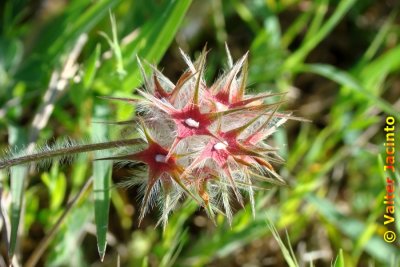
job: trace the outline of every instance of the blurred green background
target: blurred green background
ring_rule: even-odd
[[[0,172],[1,219],[0,267],[7,264],[7,255],[14,255],[14,266],[348,266],[400,266],[400,239],[390,244],[383,240],[384,231],[391,229],[400,235],[400,215],[399,172],[395,173],[397,195],[395,221],[389,228],[383,224],[385,186],[384,159],[384,128],[386,116],[393,115],[400,123],[400,49],[399,2],[395,0],[378,1],[368,0],[246,0],[168,0],[127,1],[123,0],[94,1],[90,0],[2,0],[0,4],[0,149],[6,150],[10,145],[20,148],[35,144],[52,143],[67,137],[76,140],[116,137],[116,131],[94,121],[130,119],[134,113],[134,106],[106,101],[96,96],[130,97],[142,81],[135,56],[159,66],[166,76],[175,81],[186,67],[179,53],[180,47],[194,59],[206,43],[209,50],[207,76],[209,84],[227,67],[225,42],[229,45],[234,61],[249,50],[249,91],[287,92],[287,102],[284,108],[312,122],[290,121],[269,142],[278,147],[286,163],[276,168],[289,185],[285,187],[260,184],[269,189],[256,192],[256,217],[252,217],[250,206],[243,210],[238,207],[231,227],[223,216],[218,218],[216,227],[193,202],[186,202],[172,215],[165,231],[156,226],[158,215],[154,208],[138,228],[138,206],[137,188],[124,189],[112,186],[133,170],[119,169],[103,163],[93,163],[93,155],[80,157],[71,164],[53,164],[39,170],[23,166]]]

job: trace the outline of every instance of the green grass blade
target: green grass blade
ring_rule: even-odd
[[[109,10],[116,6],[122,0],[111,0],[107,1],[96,1],[91,4],[87,4],[85,3],[72,5],[67,9],[49,25],[44,32],[47,33],[41,35],[30,57],[21,69],[19,70],[18,77],[29,80],[40,80],[39,78],[43,76],[45,72],[40,68],[44,67],[49,68],[57,64],[61,56],[73,46],[80,35],[88,32],[94,28],[102,19],[108,15]],[[67,29],[64,25],[68,25]]]
[[[8,252],[10,259],[14,256],[17,240],[23,201],[24,184],[28,169],[28,166],[15,166],[10,169],[11,196],[11,208],[10,219],[11,225],[10,238]],[[11,145],[20,147],[25,143],[26,137],[20,128],[9,126],[10,143]]]
[[[183,251],[177,266],[203,266],[205,265],[214,259],[220,259],[228,256],[251,242],[252,240],[262,238],[269,234],[268,228],[266,226],[266,213],[262,212],[256,213],[256,217],[254,220],[252,215],[250,205],[247,205],[246,210],[242,210],[235,214],[231,228],[226,221],[224,224],[222,215],[218,215],[217,220],[218,227],[216,227],[212,233],[206,233],[197,239],[196,242],[191,242],[189,246]],[[265,205],[269,202],[276,191],[271,189],[263,198],[261,201],[256,201],[256,210],[265,209]],[[268,213],[271,214],[275,212],[271,211]]]
[[[313,37],[304,42],[302,46],[287,59],[284,65],[284,69],[289,70],[304,61],[304,60],[311,50],[312,50],[327,36],[346,14],[356,1],[357,0],[341,0],[337,8],[334,13]]]
[[[108,224],[110,200],[110,187],[111,181],[112,161],[93,161],[93,174],[94,178],[93,185],[95,208],[95,217],[97,241],[98,250],[101,261],[103,261],[107,244],[106,237],[108,229]],[[108,133],[106,126],[103,124],[93,124],[92,128],[93,132],[92,136],[93,139],[106,138]],[[94,121],[106,121],[107,119],[108,109],[104,106],[97,105],[95,107],[95,111]],[[104,157],[109,156],[106,152],[96,152],[94,157]]]
[[[168,5],[163,13],[155,17],[142,27],[142,30],[137,39],[132,43],[123,49],[123,53],[129,61],[125,64],[127,71],[129,74],[123,81],[121,86],[123,91],[131,91],[131,89],[137,87],[140,83],[140,72],[136,61],[132,55],[138,54],[141,59],[142,57],[153,64],[157,64],[162,57],[172,41],[192,1],[190,0],[182,0],[180,1],[171,1]]]
[[[300,32],[306,27],[309,22],[310,18],[311,17],[313,13],[310,11],[306,12],[304,12],[297,17],[296,19],[283,34],[282,36],[281,43],[283,47],[287,48],[293,41]]]
[[[329,65],[321,64],[306,64],[308,65],[303,65],[296,70],[303,72],[309,72],[317,74],[323,76],[336,82],[339,84],[348,88],[359,94],[372,103],[376,105],[381,109],[386,112],[392,114],[400,119],[398,113],[393,107],[393,106],[384,100],[368,91],[352,76],[348,73],[344,71],[338,69],[333,66]]]
[[[242,2],[237,0],[231,0],[232,4],[235,9],[237,13],[241,18],[242,20],[246,22],[249,27],[255,33],[259,32],[260,28],[259,24],[258,24],[257,20],[254,16],[254,15],[245,3]]]
[[[296,258],[295,257],[293,251],[291,247],[288,249],[282,240],[277,230],[273,224],[268,218],[267,221],[267,225],[275,239],[277,241],[281,251],[289,267],[298,267],[299,265]]]
[[[305,37],[306,42],[314,38],[314,36],[318,31],[320,28],[324,18],[328,10],[329,4],[329,0],[320,0],[315,2],[317,2],[317,3],[312,21]]]
[[[85,71],[83,77],[83,86],[86,90],[87,89],[91,86],[95,77],[97,70],[96,64],[99,62],[101,52],[101,48],[100,44],[97,44],[95,49],[89,58],[88,57],[87,63],[85,67]]]
[[[341,248],[339,251],[339,254],[336,259],[333,265],[335,267],[345,267],[344,260],[343,251]]]
[[[60,53],[60,51],[65,51],[66,44],[70,44],[72,45],[81,34],[87,32],[93,28],[102,19],[108,15],[110,9],[116,6],[122,0],[111,0],[109,1],[97,1],[87,9],[84,13],[79,15],[78,19],[65,31],[49,49],[49,55],[52,56],[56,55]]]
[[[358,75],[362,78],[364,86],[371,92],[375,93],[382,85],[388,75],[399,70],[400,68],[400,44],[384,53],[371,62],[367,65],[360,71]]]
[[[330,223],[338,229],[347,236],[353,240],[357,240],[362,234],[366,230],[367,226],[362,222],[353,218],[342,215],[336,208],[329,200],[320,198],[314,195],[309,194],[306,197],[310,204],[314,205],[319,213]],[[399,253],[399,249],[384,242],[382,237],[375,235],[365,244],[365,251],[376,259],[384,263],[389,264],[391,259],[395,257]]]
[[[105,39],[108,43],[112,51],[115,58],[116,64],[116,71],[119,77],[123,78],[127,73],[126,72],[124,68],[122,54],[117,34],[117,28],[115,16],[110,11],[110,17],[112,36],[110,37],[104,32],[100,32],[99,34],[105,38]]]
[[[395,17],[395,12],[393,12],[390,17],[386,20],[382,27],[381,27],[368,48],[361,59],[359,64],[372,60],[384,42],[392,26],[394,20],[396,16]]]
[[[169,248],[163,256],[159,265],[159,267],[173,267],[175,263],[175,262],[188,238],[188,230],[186,229],[183,230],[182,227],[180,230],[169,245],[168,248]]]

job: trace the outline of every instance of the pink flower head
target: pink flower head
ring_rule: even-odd
[[[169,151],[153,139],[143,122],[142,123],[142,131],[145,143],[147,144],[147,148],[135,153],[115,157],[101,158],[105,159],[122,160],[146,163],[148,176],[147,177],[146,186],[139,219],[139,224],[144,216],[150,203],[149,203],[151,194],[156,192],[151,191],[158,191],[155,188],[157,183],[160,183],[167,198],[171,192],[171,186],[175,183],[182,191],[186,193],[198,202],[196,197],[190,192],[184,183],[182,183],[180,177],[184,170],[183,166],[179,165],[177,161],[178,155],[173,154],[167,157]]]
[[[140,218],[144,216],[151,199],[163,199],[163,214],[161,220],[166,225],[169,212],[175,208],[184,194],[194,199],[204,207],[211,218],[216,213],[224,213],[231,222],[232,216],[232,195],[242,206],[244,203],[242,193],[247,192],[254,213],[254,181],[258,180],[283,182],[272,166],[271,162],[281,162],[277,150],[266,143],[266,139],[291,116],[289,114],[279,113],[278,109],[283,101],[272,101],[273,97],[282,97],[283,94],[262,93],[257,95],[246,94],[248,63],[247,54],[244,56],[212,85],[208,87],[204,77],[206,53],[205,50],[194,64],[187,55],[181,52],[188,68],[175,85],[154,67],[150,80],[145,77],[145,89],[138,91],[143,98],[131,99],[118,98],[121,100],[135,103],[143,119],[142,128],[147,145],[144,150],[123,156],[114,157],[114,159],[139,161],[145,163],[148,169],[143,203]],[[161,187],[163,194],[156,195],[156,189]]]

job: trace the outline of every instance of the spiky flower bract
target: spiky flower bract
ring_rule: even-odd
[[[231,222],[232,218],[232,203],[236,201],[243,206],[243,191],[248,196],[254,213],[254,181],[259,180],[283,182],[272,166],[271,162],[281,162],[276,149],[267,144],[268,137],[281,125],[286,122],[290,115],[278,112],[283,94],[262,93],[254,95],[246,93],[246,87],[248,71],[248,58],[246,54],[233,65],[211,86],[207,85],[204,76],[207,51],[203,51],[196,62],[192,62],[186,54],[180,51],[188,66],[175,85],[159,71],[153,67],[153,74],[148,77],[144,75],[144,88],[136,91],[143,97],[134,99],[118,98],[117,100],[135,103],[140,117],[140,127],[147,147],[137,152],[108,159],[135,161],[145,163],[148,168],[144,180],[144,194],[140,217],[141,221],[152,204],[157,203],[161,205],[162,214],[160,222],[166,225],[170,213],[184,195],[191,197],[204,207],[211,218],[217,213],[223,213]],[[139,65],[144,73],[142,65],[139,60]]]

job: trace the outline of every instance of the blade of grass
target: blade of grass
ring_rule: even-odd
[[[9,248],[9,242],[10,230],[11,226],[10,225],[10,221],[8,215],[8,213],[5,202],[5,197],[3,197],[3,186],[2,184],[3,180],[0,175],[1,182],[0,183],[0,224],[1,238],[0,236],[1,242],[7,247],[5,248]],[[4,266],[6,266],[5,260],[10,261],[7,258],[3,260],[2,256],[0,256],[0,266],[3,266],[1,265],[4,261]]]
[[[232,3],[236,11],[243,21],[245,21],[250,28],[255,33],[259,32],[260,28],[260,27],[254,15],[245,4],[240,1],[236,0],[231,0]]]
[[[83,13],[79,15],[78,19],[74,21],[66,31],[62,31],[62,33],[59,37],[49,48],[48,53],[50,57],[55,56],[60,54],[60,51],[65,51],[66,48],[74,43],[80,35],[89,31],[102,19],[108,15],[110,9],[111,9],[121,2],[121,0],[112,0],[108,1],[98,1],[93,4]]]
[[[174,266],[175,262],[188,238],[188,229],[181,230],[183,229],[181,228],[179,232],[175,235],[173,240],[171,240],[171,242],[168,247],[169,248],[163,256],[159,265],[161,267],[170,267]]]
[[[10,169],[11,197],[11,212],[10,217],[11,227],[9,244],[8,253],[10,260],[14,256],[18,235],[18,231],[20,223],[20,219],[23,202],[23,196],[25,179],[28,171],[28,166],[16,166],[11,168]],[[22,146],[26,141],[26,136],[21,128],[10,126],[9,128],[10,144],[13,146]]]
[[[223,216],[219,216],[217,219],[218,227],[211,233],[207,233],[203,235],[189,246],[182,254],[183,254],[178,262],[177,266],[202,266],[207,264],[213,259],[217,259],[226,257],[255,239],[263,238],[269,233],[267,228],[265,226],[265,212],[256,213],[256,217],[254,220],[252,215],[250,205],[247,205],[245,210],[238,211],[235,215],[231,227],[226,223],[223,223]],[[276,191],[273,189],[256,202],[256,210],[264,210],[266,205],[271,201],[272,197]],[[270,210],[270,214],[275,213]]]
[[[344,71],[338,69],[330,65],[320,64],[304,64],[296,69],[301,72],[309,72],[317,74],[323,76],[336,82],[339,84],[348,88],[359,94],[372,103],[376,105],[381,109],[386,112],[395,116],[400,120],[400,116],[393,106],[384,100],[379,97],[372,94],[364,87],[352,76],[348,73]]]
[[[400,69],[400,44],[384,53],[364,67],[358,74],[358,75],[363,82],[364,87],[368,89],[369,92],[376,93],[383,85],[383,83],[388,75],[389,74],[394,72]]]
[[[169,248],[171,244],[176,237],[185,226],[185,224],[189,218],[196,210],[197,206],[194,202],[190,200],[186,200],[178,212],[172,214],[169,220],[169,222],[165,227],[163,234],[163,244],[162,244],[165,248]]]
[[[58,232],[59,229],[69,213],[73,207],[80,199],[89,188],[92,182],[93,178],[91,176],[81,188],[80,190],[68,204],[62,214],[54,225],[51,229],[36,247],[27,261],[25,265],[27,267],[31,267],[35,266],[47,248]]]
[[[329,0],[319,0],[317,4],[313,18],[313,19],[304,39],[305,39],[306,42],[313,38],[320,28],[324,18],[328,10],[329,4]]]
[[[338,256],[337,256],[333,265],[335,267],[345,267],[344,262],[343,250],[341,249],[340,248],[339,252]]]
[[[106,237],[108,229],[108,224],[110,201],[110,187],[111,181],[112,161],[93,161],[93,167],[94,185],[93,183],[94,192],[95,210],[94,208],[95,215],[96,231],[98,251],[101,261],[103,261],[106,250],[107,242]],[[108,132],[107,125],[96,123],[92,125],[92,139],[102,138],[101,139],[107,138]],[[108,114],[108,110],[107,106],[96,105],[94,112],[95,113],[94,118],[95,121],[107,121]],[[95,152],[95,156],[98,158],[110,156],[110,154],[106,152]]]
[[[301,47],[290,56],[286,61],[283,68],[290,71],[293,68],[299,64],[304,61],[304,60],[311,50],[312,50],[327,36],[346,14],[356,1],[357,0],[341,0],[338,6],[333,14],[314,36],[308,40],[303,43]]]
[[[394,11],[385,22],[382,27],[381,27],[368,48],[359,62],[359,66],[360,65],[369,61],[375,56],[382,44],[385,40],[387,37],[397,13],[397,11]]]
[[[92,54],[88,59],[85,67],[85,71],[83,77],[83,86],[86,90],[87,89],[91,86],[95,77],[97,70],[97,69],[96,65],[99,61],[101,50],[101,46],[98,44]]]
[[[69,80],[73,78],[77,70],[76,62],[83,48],[86,43],[88,38],[86,34],[81,34],[78,38],[73,48],[69,53],[68,56],[63,64],[63,67],[61,71],[55,70],[53,71],[49,85],[43,97],[42,102],[37,111],[33,119],[29,133],[29,137],[28,140],[30,149],[31,147],[32,149],[38,137],[41,130],[46,126],[51,115],[54,109],[55,105],[54,105],[61,96],[65,93],[68,88]]]
[[[126,92],[136,87],[140,84],[140,71],[136,64],[136,61],[134,55],[138,54],[140,58],[144,58],[150,62],[156,64],[164,54],[174,37],[192,1],[190,0],[183,0],[179,1],[171,1],[168,5],[163,13],[151,20],[144,26],[143,26],[139,35],[134,41],[123,49],[123,53],[129,62],[125,63],[127,71],[130,75],[127,76],[119,86],[121,90]]]
[[[283,47],[287,48],[293,41],[298,34],[306,27],[309,22],[310,18],[311,17],[313,13],[310,11],[306,11],[299,15],[296,19],[283,34],[282,36],[281,43]]]
[[[111,25],[112,35],[111,39],[105,32],[100,32],[99,34],[105,38],[109,45],[114,55],[116,63],[116,71],[120,78],[122,78],[127,74],[124,68],[122,54],[121,49],[117,35],[117,28],[115,16],[110,12],[110,19]]]
[[[60,59],[71,47],[75,43],[79,36],[90,31],[108,14],[109,10],[113,8],[123,0],[111,0],[109,1],[84,1],[83,4],[77,3],[72,4],[58,17],[50,24],[49,29],[44,30],[45,33],[40,36],[38,41],[30,56],[19,70],[17,76],[23,80],[36,81],[41,80],[46,73],[43,69],[55,68]],[[39,53],[41,56],[37,57]]]
[[[330,223],[336,227],[347,236],[353,240],[357,240],[368,227],[362,222],[350,217],[348,217],[340,213],[336,208],[330,201],[316,196],[311,194],[307,194],[306,198],[308,202],[316,207],[318,212]],[[365,244],[365,251],[375,258],[384,263],[389,264],[392,257],[398,256],[398,249],[384,242],[382,238],[375,235]]]
[[[216,35],[217,43],[218,41],[220,47],[223,47],[227,39],[227,33],[225,27],[225,19],[223,13],[221,0],[211,0],[212,13],[213,17],[214,24],[216,31]]]
[[[295,259],[294,253],[292,249],[289,244],[289,250],[286,246],[281,239],[277,230],[273,224],[268,218],[267,220],[267,225],[278,244],[287,263],[289,267],[298,267],[299,265],[296,258]],[[288,239],[289,241],[289,236]]]

